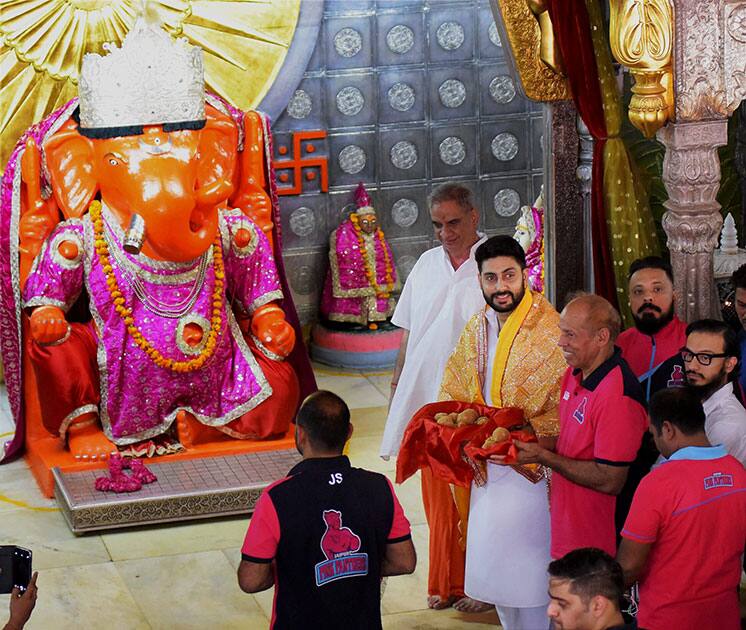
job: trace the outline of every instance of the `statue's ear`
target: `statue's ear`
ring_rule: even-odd
[[[93,167],[93,148],[91,140],[78,133],[76,121],[69,120],[53,135],[43,143],[43,149],[54,195],[66,218],[83,216],[98,190],[98,186]]]
[[[200,156],[198,165],[197,180],[198,200],[203,204],[216,205],[228,199],[233,192],[234,184],[234,174],[237,163],[238,137],[238,127],[232,118],[209,105],[206,105],[206,123],[200,134],[199,149]]]

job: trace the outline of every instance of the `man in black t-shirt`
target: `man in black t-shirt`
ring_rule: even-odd
[[[319,391],[305,399],[296,419],[296,444],[304,459],[290,471],[287,477],[269,486],[258,500],[242,549],[242,559],[238,572],[239,585],[245,592],[254,593],[276,586],[271,628],[277,630],[303,628],[378,630],[382,627],[380,609],[380,583],[382,577],[412,573],[417,561],[410,533],[410,527],[388,479],[380,474],[352,467],[341,451],[352,433],[349,410],[343,400],[331,392]]]

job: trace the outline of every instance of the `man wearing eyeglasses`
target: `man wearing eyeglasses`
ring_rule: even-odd
[[[681,349],[681,356],[684,362],[686,379],[689,386],[702,403],[706,415],[705,430],[708,439],[713,445],[722,444],[728,452],[746,466],[746,411],[734,394],[732,377],[736,374],[740,351],[736,333],[725,322],[709,319],[704,319],[691,323],[687,328],[686,346]]]

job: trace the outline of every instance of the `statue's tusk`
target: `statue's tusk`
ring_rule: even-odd
[[[123,247],[126,252],[135,255],[139,254],[144,243],[146,230],[145,227],[145,222],[142,216],[136,213],[134,213],[131,218],[129,227],[125,236]]]

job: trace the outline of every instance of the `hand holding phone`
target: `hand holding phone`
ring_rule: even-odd
[[[4,629],[5,630],[21,630],[29,619],[36,603],[37,597],[37,591],[36,582],[38,573],[34,572],[23,593],[19,587],[14,587],[11,593],[10,604],[10,617]]]
[[[2,545],[0,548],[0,593],[10,593],[14,588],[18,588],[21,592],[25,591],[31,579],[32,567],[32,551],[15,545]]]

